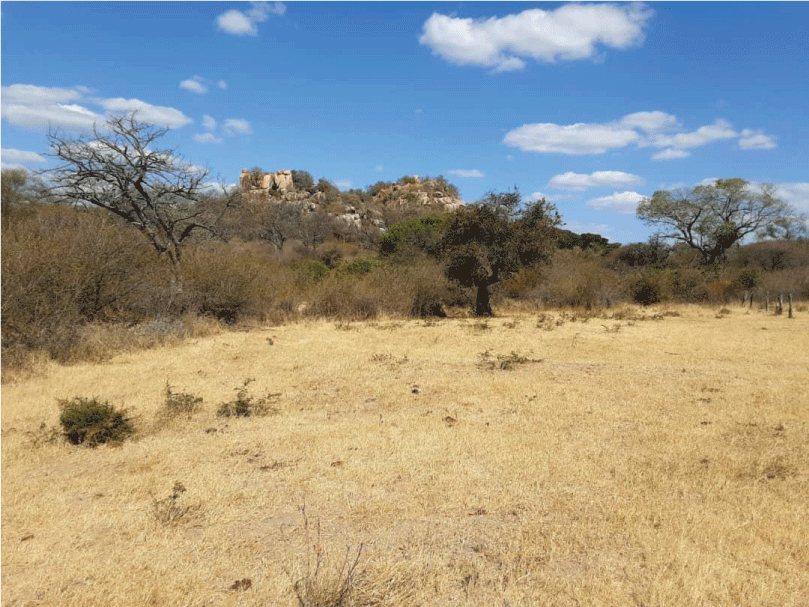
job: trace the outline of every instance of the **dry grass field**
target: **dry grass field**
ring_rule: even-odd
[[[102,363],[44,367],[41,373],[2,386],[2,604],[7,606],[272,605],[315,607],[359,605],[579,606],[799,606],[809,602],[809,315],[802,310],[794,320],[739,308],[675,307],[613,311],[599,316],[519,311],[487,321],[462,317],[434,322],[393,320],[344,324],[322,321],[219,334],[160,349],[124,354]],[[132,411],[139,433],[121,446],[76,447],[52,438],[60,414],[56,399],[93,395]],[[272,393],[266,416],[217,418],[216,411],[248,378],[251,397]],[[166,382],[176,390],[204,398],[199,414],[161,418]]]

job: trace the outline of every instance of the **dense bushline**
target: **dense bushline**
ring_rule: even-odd
[[[474,291],[448,282],[436,244],[451,217],[434,213],[406,218],[378,240],[328,224],[319,241],[304,245],[296,239],[275,247],[249,226],[231,218],[228,242],[202,234],[188,241],[180,268],[181,288],[177,289],[172,268],[133,227],[104,211],[44,203],[4,179],[2,235],[2,363],[4,373],[43,355],[61,362],[102,357],[123,349],[149,346],[200,333],[216,324],[288,322],[310,317],[345,320],[469,313],[474,301]],[[756,302],[788,292],[796,299],[809,300],[809,241],[769,241],[732,247],[724,264],[705,267],[690,249],[657,241],[618,246],[596,235],[555,230],[556,251],[548,265],[523,268],[493,288],[492,300],[495,310],[506,299],[517,299],[546,307],[606,307],[625,302],[654,303],[659,301],[728,304],[751,292]]]

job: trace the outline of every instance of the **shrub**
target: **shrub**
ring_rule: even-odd
[[[86,445],[94,448],[100,444],[107,443],[120,443],[133,434],[134,430],[131,418],[127,416],[126,411],[117,409],[106,401],[102,402],[95,398],[88,398],[76,397],[71,400],[60,400],[59,404],[61,408],[60,422],[65,438],[74,445]]]
[[[314,182],[313,177],[309,172],[302,170],[292,170],[291,173],[293,184],[296,190],[303,191],[314,191]]]
[[[338,271],[341,273],[357,276],[361,276],[370,273],[373,268],[375,263],[373,260],[366,258],[357,258],[350,261],[346,262],[339,266]]]
[[[264,397],[257,399],[248,394],[248,386],[255,380],[252,378],[246,378],[241,387],[236,389],[237,395],[235,400],[220,404],[217,410],[217,416],[222,417],[240,417],[261,416],[273,414],[277,414],[279,410],[268,403],[279,396],[280,393],[272,394],[268,393]]]
[[[201,410],[201,406],[203,402],[203,398],[190,393],[180,392],[174,392],[171,385],[167,382],[164,393],[165,397],[164,404],[159,416],[165,419],[171,419],[183,416],[190,418],[193,414]]]
[[[405,258],[412,257],[418,250],[430,254],[435,253],[443,229],[447,221],[447,215],[423,215],[423,216],[399,222],[391,227],[379,240],[380,252],[387,256],[397,256]]]
[[[663,299],[663,287],[658,277],[650,275],[643,276],[635,280],[630,286],[630,292],[633,302],[646,306],[661,302]]]

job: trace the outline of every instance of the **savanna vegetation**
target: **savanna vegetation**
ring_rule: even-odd
[[[758,308],[782,294],[809,300],[809,242],[790,223],[784,208],[767,227],[769,238],[740,245],[727,220],[720,224],[730,235],[711,241],[708,219],[687,234],[694,242],[654,236],[647,242],[617,245],[596,234],[576,234],[560,227],[557,211],[543,200],[526,206],[516,191],[492,194],[451,214],[432,208],[389,209],[385,231],[374,225],[352,226],[324,212],[303,213],[295,205],[271,202],[260,207],[240,203],[237,192],[211,189],[184,163],[175,174],[174,154],[149,152],[141,169],[159,188],[125,170],[109,178],[124,194],[99,196],[105,190],[91,187],[110,158],[98,157],[98,146],[82,141],[82,168],[72,173],[69,162],[56,172],[56,182],[15,169],[2,172],[2,346],[4,374],[44,358],[63,362],[103,358],[113,352],[165,343],[210,331],[217,325],[277,323],[315,317],[343,320],[467,313],[492,314],[504,301],[517,300],[540,308],[608,308],[624,303],[682,302],[718,305],[742,301],[747,293]],[[674,224],[696,208],[659,192],[638,211],[651,222]],[[319,187],[306,171],[293,171],[293,178],[302,186]],[[742,187],[742,180],[726,180],[722,184]],[[59,139],[62,150],[77,150]],[[361,197],[355,190],[339,196]]]
[[[662,230],[646,242],[618,245],[599,235],[565,231],[556,208],[544,200],[526,203],[515,188],[451,212],[430,206],[380,207],[384,223],[342,221],[336,212],[374,203],[395,187],[409,195],[423,182],[449,196],[458,191],[441,177],[419,182],[411,177],[345,192],[301,169],[291,172],[296,189],[320,195],[321,207],[307,210],[276,198],[260,205],[218,185],[172,150],[157,150],[162,133],[129,117],[118,119],[93,140],[50,136],[59,167],[41,175],[5,169],[2,176],[2,592],[7,605],[277,605],[305,607],[612,605],[799,606],[809,594],[807,479],[809,417],[804,403],[809,381],[802,358],[809,349],[809,246],[802,221],[767,188],[756,190],[735,177],[683,192],[658,192],[639,206],[638,216]]]

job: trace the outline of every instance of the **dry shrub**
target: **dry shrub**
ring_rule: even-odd
[[[209,315],[229,325],[246,316],[262,316],[271,305],[273,300],[275,276],[279,274],[277,261],[267,248],[262,250],[252,246],[214,242],[201,244],[186,254],[183,266],[184,289],[182,300],[186,310],[203,315]]]
[[[156,257],[133,231],[113,219],[95,212],[62,207],[41,207],[5,227],[2,237],[2,340],[4,359],[8,353],[12,363],[24,361],[26,351],[41,350],[57,361],[68,362],[76,358],[76,346],[81,343],[82,325],[91,322],[115,320],[126,314],[129,304],[143,295],[146,285],[142,277],[149,274]]]
[[[552,264],[544,271],[545,281],[529,295],[546,305],[554,307],[568,307],[595,308],[608,307],[627,299],[625,281],[619,273],[603,266],[599,258],[590,253],[573,250],[569,251],[557,251]]]
[[[331,276],[310,291],[306,314],[310,316],[346,320],[366,320],[375,318],[381,310],[379,293],[369,287],[368,281],[351,276]]]

